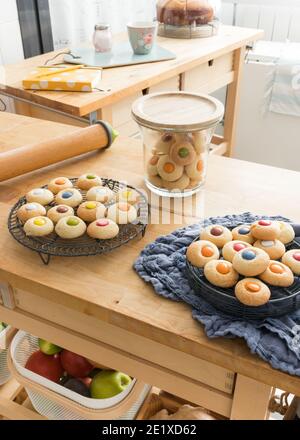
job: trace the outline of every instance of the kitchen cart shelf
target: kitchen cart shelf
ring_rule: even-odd
[[[45,418],[38,414],[33,408],[29,400],[23,387],[14,379],[9,379],[11,380],[1,387],[0,388],[0,415],[2,419],[17,420],[45,420]]]
[[[23,387],[17,383],[15,379],[11,379],[8,383],[0,388],[0,419],[17,420],[46,420],[46,418],[37,413],[34,409]],[[161,410],[166,409],[171,414],[176,412],[182,405],[187,404],[195,407],[196,405],[160,390],[160,389],[153,387],[149,392],[137,415],[136,420],[148,420]],[[225,419],[215,414],[211,414],[218,419]]]
[[[177,412],[181,406],[185,405],[189,405],[193,407],[197,407],[197,405],[175,396],[153,387],[144,402],[135,420],[148,420],[159,412],[164,409],[168,411],[169,414],[173,414]],[[222,420],[226,420],[226,418],[203,409],[203,411],[217,419]]]

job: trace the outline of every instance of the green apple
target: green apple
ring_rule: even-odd
[[[0,322],[0,332],[1,332],[8,326],[2,322]]]
[[[59,347],[49,342],[42,339],[39,339],[39,347],[42,352],[47,355],[54,355],[62,351],[62,348]]]
[[[115,371],[111,371],[103,370],[94,377],[90,387],[91,397],[97,399],[105,399],[113,397],[119,394],[125,390],[130,384],[132,380],[129,376],[121,372]]]

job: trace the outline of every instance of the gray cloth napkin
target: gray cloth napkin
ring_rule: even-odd
[[[144,249],[133,266],[142,279],[152,284],[157,294],[174,301],[182,301],[192,306],[192,317],[204,325],[206,333],[209,338],[223,337],[230,338],[240,337],[245,339],[252,353],[255,353],[274,367],[287,373],[300,376],[300,310],[290,315],[275,319],[269,318],[263,321],[253,321],[249,322],[228,316],[217,310],[200,297],[196,295],[189,284],[186,272],[186,249],[199,234],[201,227],[211,224],[221,224],[228,227],[245,223],[251,223],[259,219],[268,218],[275,220],[290,221],[280,216],[274,217],[268,217],[256,216],[250,213],[239,215],[232,215],[207,219],[201,223],[189,226],[175,231],[169,235],[160,237]]]

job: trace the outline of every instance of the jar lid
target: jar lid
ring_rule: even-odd
[[[132,110],[132,115],[136,122],[142,126],[158,130],[180,131],[184,132],[191,131],[196,131],[209,128],[218,124],[221,120],[224,114],[224,107],[222,103],[215,98],[205,95],[196,94],[185,92],[168,92],[164,93],[151,94],[138,99],[133,105]]]
[[[95,25],[95,30],[106,30],[110,28],[110,25],[108,25],[110,24],[100,23]]]

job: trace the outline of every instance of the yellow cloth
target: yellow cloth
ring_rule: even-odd
[[[24,89],[35,90],[67,91],[80,92],[92,92],[92,89],[97,86],[101,78],[101,70],[88,70],[87,68],[83,69],[79,66],[70,71],[71,68],[42,68],[44,67],[37,68],[26,78],[22,82]]]

